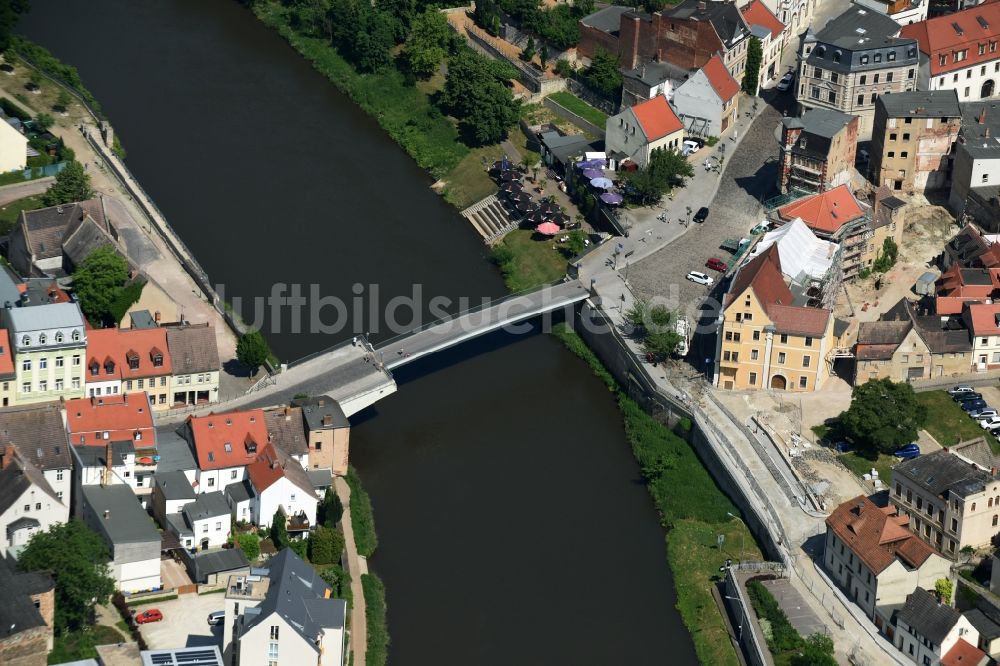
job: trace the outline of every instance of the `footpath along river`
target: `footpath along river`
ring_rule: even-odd
[[[380,546],[370,565],[386,583],[393,664],[696,664],[692,644],[677,612],[661,527],[633,460],[613,398],[582,363],[548,335],[517,335],[498,333],[416,363],[397,373],[400,391],[354,419],[351,457],[373,499]],[[274,282],[319,286],[322,294],[351,298],[353,284],[378,285],[382,303],[421,284],[424,296],[500,296],[504,286],[468,224],[428,188],[429,178],[368,118],[279,38],[234,1],[35,0],[19,30],[77,68],[111,119],[128,152],[128,164],[213,279],[229,296],[266,297]],[[297,335],[288,315],[267,323],[267,336],[280,358],[295,359],[350,336],[308,333],[308,316]]]

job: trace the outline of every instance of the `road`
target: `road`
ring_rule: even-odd
[[[25,182],[0,187],[0,206],[4,205],[23,198],[40,194],[44,192],[54,181],[54,177],[47,177]]]

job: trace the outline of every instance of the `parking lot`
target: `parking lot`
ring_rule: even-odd
[[[140,613],[151,608],[159,609],[164,615],[163,621],[140,625],[140,631],[150,648],[189,647],[216,645],[222,650],[222,626],[208,626],[207,615],[213,611],[224,610],[224,593],[202,595],[191,594],[179,596],[177,599],[136,606],[136,612]]]

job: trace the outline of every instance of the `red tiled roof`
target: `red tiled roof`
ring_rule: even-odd
[[[991,2],[975,6],[964,10],[905,26],[901,30],[900,37],[917,39],[920,50],[928,57],[931,77],[953,71],[976,66],[1000,58],[1000,50],[991,51],[989,44],[997,41],[1000,34],[1000,3]],[[968,51],[965,59],[955,63],[955,52]],[[979,54],[979,44],[985,45],[984,54]],[[945,64],[941,66],[939,58],[945,55]]]
[[[247,465],[247,473],[256,491],[261,492],[272,485],[284,475],[284,470],[276,450],[272,444],[267,444],[260,453],[255,461]]]
[[[828,191],[796,200],[778,209],[779,216],[789,220],[799,217],[811,229],[828,234],[834,234],[846,223],[860,217],[864,214],[858,202],[846,185],[841,185]]]
[[[5,377],[10,377],[15,376],[15,372],[8,333],[7,329],[0,329],[0,378]]]
[[[911,567],[918,568],[933,554],[938,554],[933,548],[922,541],[907,528],[909,517],[898,515],[894,507],[880,507],[863,495],[840,504],[826,520],[826,525],[877,575],[886,569],[899,557]]]
[[[660,95],[630,108],[643,130],[649,142],[651,142],[683,129],[683,125],[672,109],[664,96]]]
[[[146,393],[140,391],[126,394],[101,397],[70,399],[65,402],[67,427],[72,445],[104,445],[112,441],[131,441],[138,448],[150,448],[155,446],[155,434],[152,410]],[[104,437],[104,432],[108,432],[108,438]]]
[[[733,98],[740,90],[740,86],[732,76],[724,64],[720,57],[716,54],[709,59],[702,69],[713,88],[723,102],[726,102]]]
[[[826,331],[832,311],[827,309],[797,306],[789,306],[773,304],[766,304],[765,308],[775,327],[776,332],[814,337],[822,337]]]
[[[994,243],[990,245],[989,249],[980,255],[977,259],[983,266],[991,269],[1000,268],[1000,244]]]
[[[940,659],[940,666],[983,666],[990,663],[989,656],[981,650],[968,642],[963,638],[959,638],[949,651]]]
[[[1000,303],[993,303],[989,304],[981,303],[976,303],[969,306],[969,310],[972,324],[972,332],[974,336],[979,336],[1000,335],[1000,328],[997,317],[1000,316]]]
[[[948,296],[942,297],[940,296],[935,298],[935,313],[938,315],[954,315],[961,314],[967,302],[980,302],[984,299],[980,297],[969,296],[965,297],[961,296]]]
[[[758,25],[770,30],[772,39],[777,40],[785,26],[764,4],[761,0],[754,0],[741,9],[744,19],[749,26]]]
[[[148,377],[166,376],[171,374],[171,361],[168,353],[166,330],[158,327],[146,329],[95,329],[87,332],[87,361],[86,376],[88,381],[104,381],[112,379],[134,379]],[[162,365],[158,366],[154,365],[154,358],[159,355]],[[134,370],[128,363],[130,358],[138,364]],[[97,374],[93,374],[92,367],[95,363],[99,366]]]
[[[243,466],[257,458],[258,454],[268,443],[268,433],[263,411],[259,409],[244,411],[232,411],[200,417],[189,416],[187,423],[200,469],[207,470]]]

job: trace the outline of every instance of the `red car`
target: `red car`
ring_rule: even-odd
[[[151,609],[135,615],[134,619],[137,624],[142,624],[160,621],[164,618],[162,614],[158,609]]]
[[[706,262],[706,266],[711,269],[721,272],[725,272],[728,268],[728,265],[724,262],[717,258],[711,258]]]

